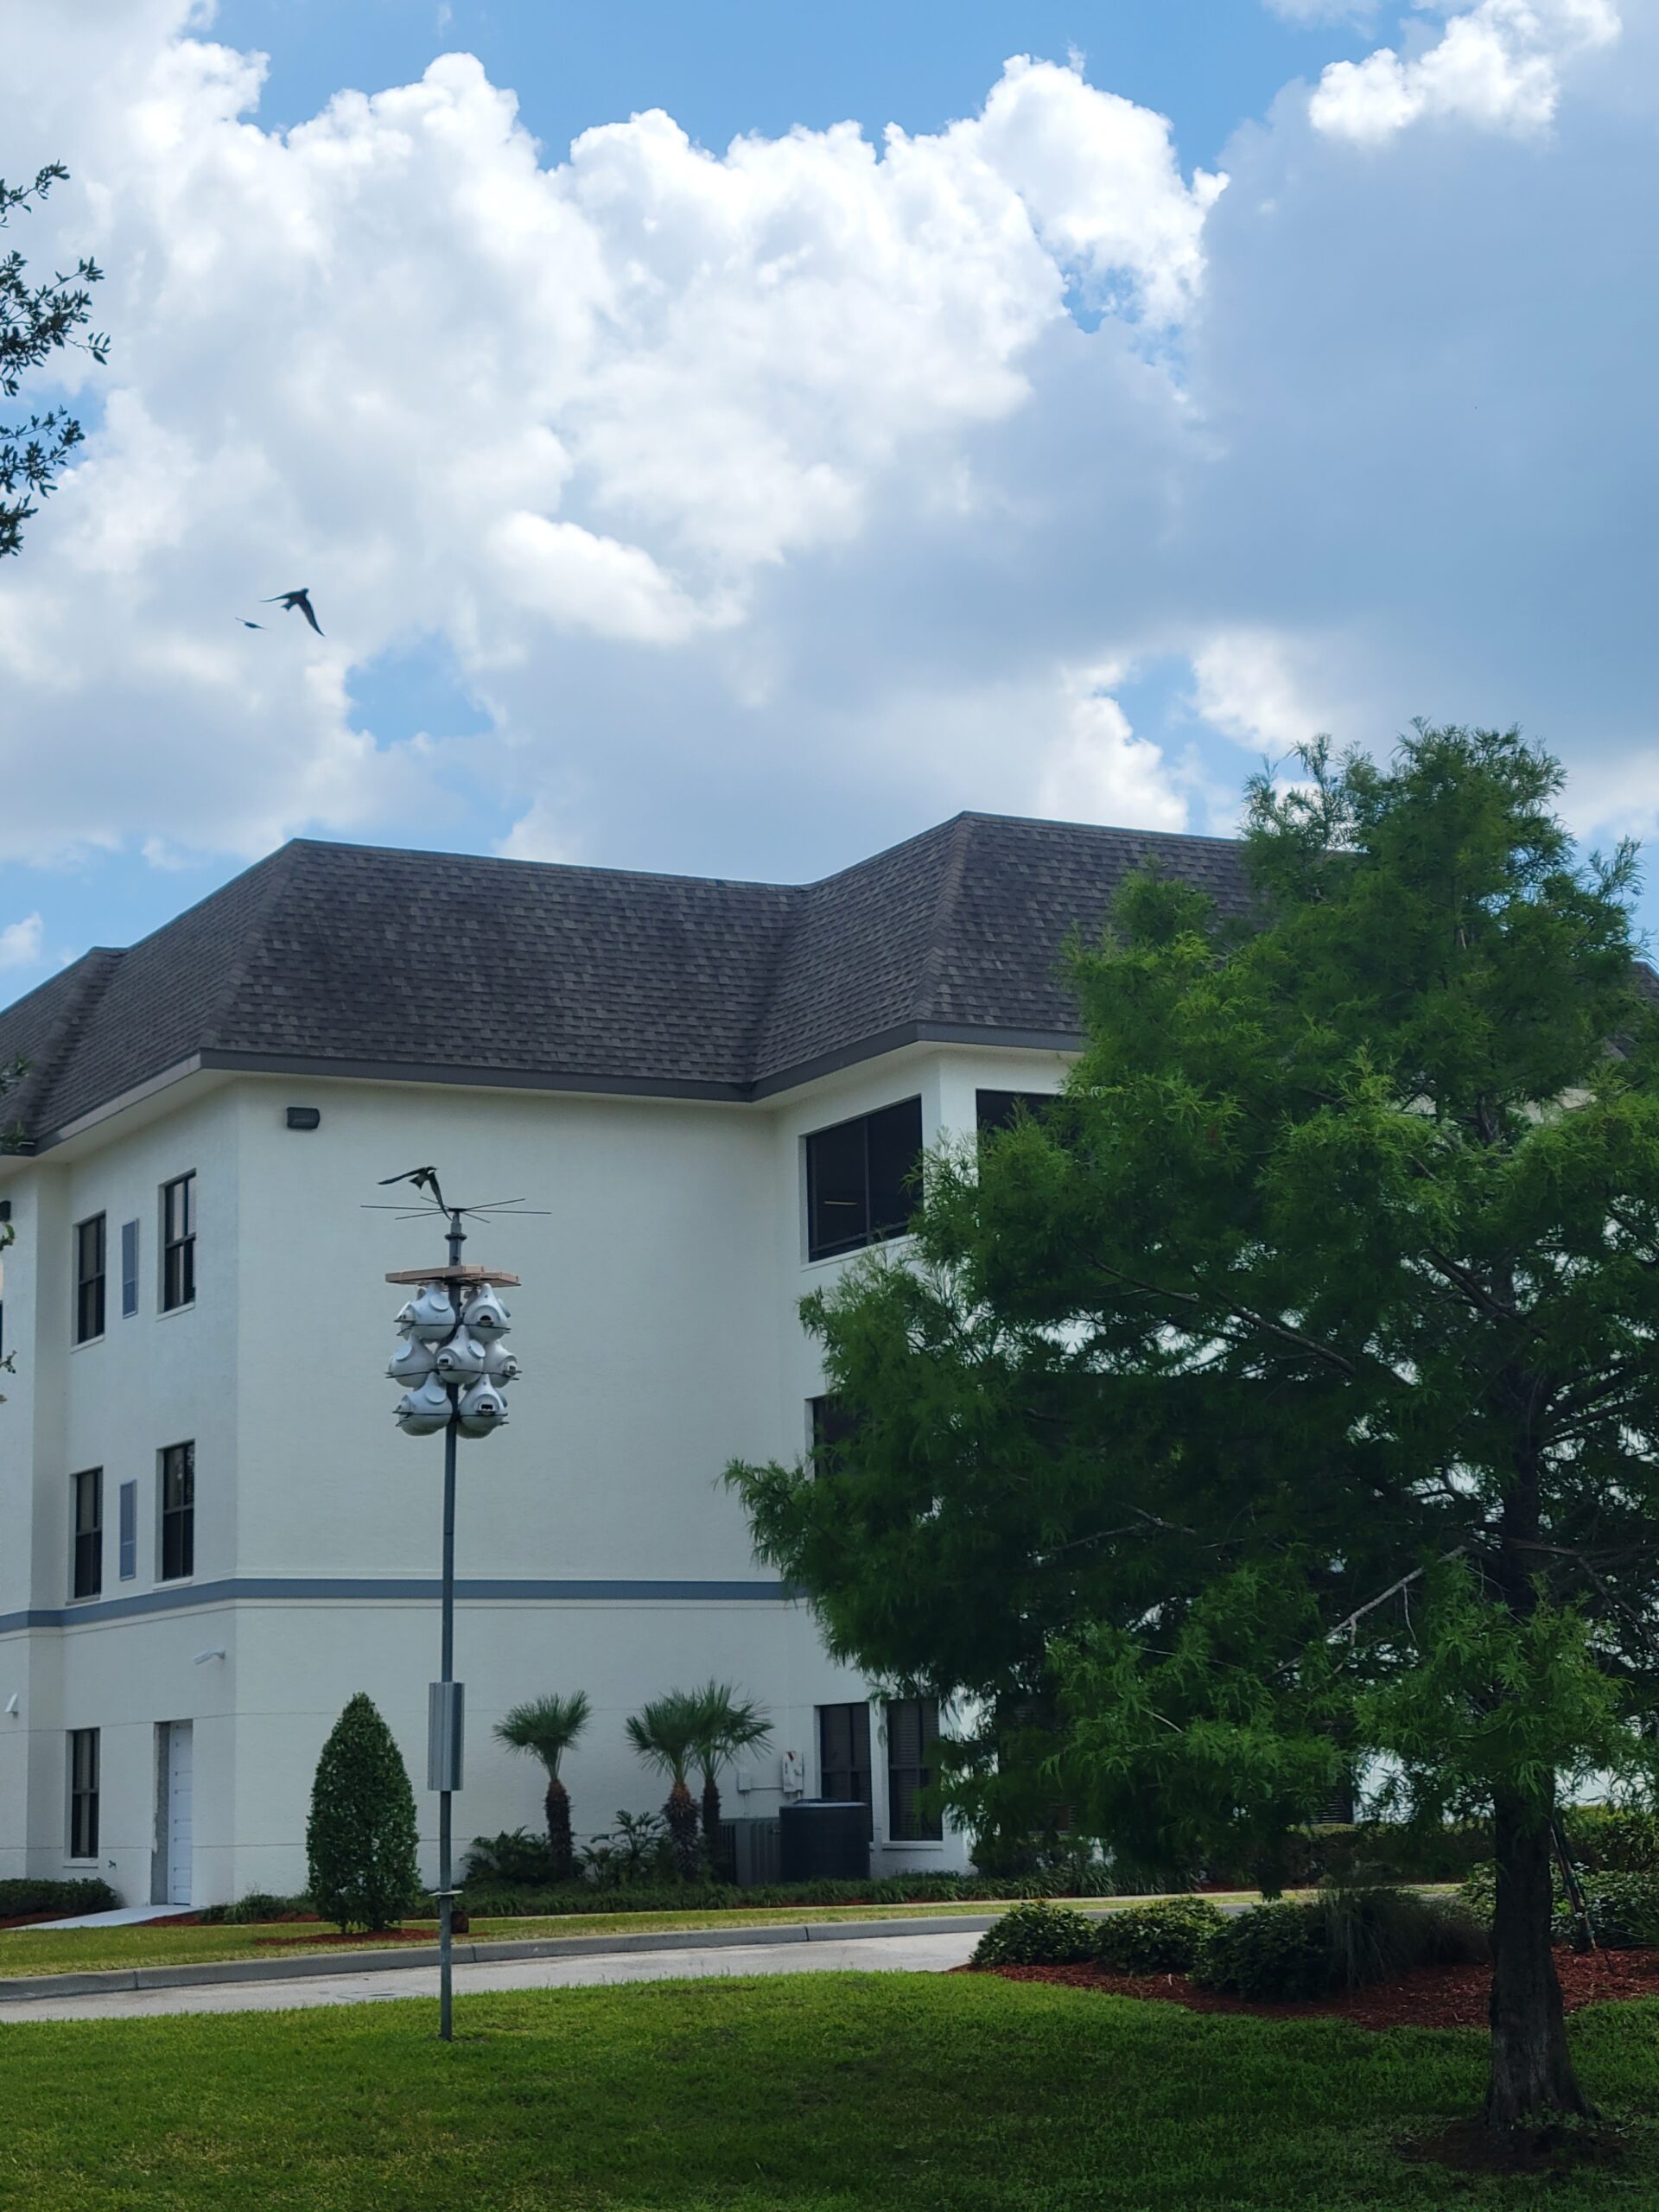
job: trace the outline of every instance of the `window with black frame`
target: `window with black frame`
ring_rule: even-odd
[[[918,1096],[808,1135],[805,1140],[808,1204],[808,1257],[814,1260],[839,1255],[907,1231],[918,1197],[916,1172],[922,1151],[921,1101]]]
[[[68,1733],[68,1756],[70,1788],[68,1855],[73,1859],[94,1859],[99,1856],[99,1732],[95,1729],[77,1729]]]
[[[823,1706],[817,1708],[819,1742],[819,1794],[823,1799],[840,1802],[861,1802],[867,1808],[867,1833],[873,1833],[873,1800],[869,1707],[865,1701]]]
[[[942,1815],[938,1808],[924,1803],[924,1795],[935,1781],[938,1726],[938,1701],[926,1697],[888,1701],[886,1707],[888,1777],[890,1840],[896,1842],[942,1840]]]
[[[133,1220],[123,1224],[121,1230],[121,1311],[124,1318],[130,1318],[137,1314],[139,1301],[139,1222]]]
[[[103,1538],[102,1518],[102,1470],[95,1469],[78,1472],[72,1478],[73,1526],[72,1596],[77,1599],[92,1598],[101,1593]]]
[[[162,1298],[163,1312],[193,1304],[195,1295],[195,1247],[196,1228],[195,1175],[191,1172],[163,1185],[162,1198]]]
[[[855,1437],[860,1425],[858,1416],[831,1394],[817,1395],[808,1401],[810,1428],[810,1441],[815,1471],[833,1468],[841,1447]]]
[[[1037,1120],[1053,1103],[1053,1095],[1024,1090],[1001,1090],[980,1089],[976,1094],[977,1134],[982,1137],[1009,1128],[1023,1116]]]
[[[167,1580],[188,1578],[194,1573],[194,1442],[186,1442],[164,1448],[161,1454],[161,1478],[160,1580]]]
[[[104,1335],[105,1314],[105,1217],[102,1212],[77,1224],[74,1232],[75,1270],[74,1341],[79,1344]]]

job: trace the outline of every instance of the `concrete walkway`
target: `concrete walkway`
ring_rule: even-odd
[[[978,1939],[976,1931],[785,1943],[518,1960],[455,1967],[456,1996],[662,1980],[836,1970],[941,1972],[965,1962]],[[438,1971],[433,1967],[383,1972],[38,1998],[6,2004],[0,2011],[0,2036],[15,2022],[146,2018],[169,2014],[273,2011],[436,1998]]]
[[[194,1909],[188,1905],[152,1905],[118,1908],[73,1917],[50,1916],[35,1922],[22,1923],[24,1927],[49,1927],[60,1931],[114,1928],[157,1923],[190,1914]]]

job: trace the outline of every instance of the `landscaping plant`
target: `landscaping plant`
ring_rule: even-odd
[[[669,1777],[671,1787],[663,1814],[672,1847],[675,1871],[682,1881],[696,1881],[701,1873],[697,1811],[686,1778],[699,1746],[703,1715],[700,1697],[695,1693],[670,1692],[647,1704],[626,1720],[627,1736],[645,1764]]]
[[[981,1732],[940,1751],[946,1796],[976,1833],[1002,1829],[1001,1808],[1065,1804],[1077,1830],[1145,1865],[1251,1864],[1266,1889],[1285,1881],[1285,1840],[1359,1763],[1380,1756],[1417,1821],[1490,1821],[1496,1870],[1489,2123],[1582,2113],[1551,1949],[1552,1813],[1579,1776],[1644,1770],[1659,1670],[1649,1624],[1659,1599],[1659,1023],[1638,982],[1633,852],[1581,859],[1557,816],[1561,770],[1516,734],[1419,727],[1386,765],[1309,747],[1293,781],[1255,780],[1243,845],[1249,887],[1216,901],[1147,868],[1123,883],[1105,933],[1068,956],[1085,1045],[1054,1105],[973,1145],[931,1155],[906,1244],[868,1254],[802,1307],[850,1433],[833,1464],[732,1467],[764,1556],[810,1598],[836,1655],[987,1716]]]
[[[1096,1921],[1095,1955],[1102,1965],[1115,1972],[1137,1976],[1190,1972],[1207,1936],[1225,1923],[1225,1916],[1211,1902],[1197,1897],[1168,1899],[1110,1913]]]
[[[1093,1959],[1097,1942],[1097,1924],[1089,1916],[1065,1907],[1035,1900],[1018,1904],[981,1936],[970,1961],[977,1966],[1075,1964]]]
[[[559,1773],[560,1760],[581,1734],[589,1717],[589,1700],[584,1692],[577,1691],[568,1695],[550,1694],[515,1706],[494,1727],[497,1738],[509,1747],[530,1753],[541,1761],[548,1776],[543,1809],[547,1831],[550,1878],[556,1883],[572,1878],[575,1869],[569,1796]]]
[[[392,1735],[372,1700],[360,1691],[351,1698],[324,1745],[316,1767],[307,1829],[308,1891],[320,1914],[346,1931],[383,1929],[396,1925],[419,1894],[416,1812],[409,1777]]]
[[[696,1756],[702,1772],[701,1818],[703,1847],[711,1862],[718,1852],[721,1809],[718,1776],[720,1768],[739,1752],[762,1745],[772,1732],[772,1725],[755,1701],[741,1696],[734,1686],[712,1680],[695,1694],[700,1711]]]

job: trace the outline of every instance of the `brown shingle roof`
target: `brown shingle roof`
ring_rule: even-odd
[[[35,1142],[198,1052],[212,1064],[748,1098],[909,1037],[943,1034],[1064,1041],[1077,1021],[1055,963],[1069,932],[1096,931],[1123,876],[1147,860],[1208,889],[1229,912],[1247,903],[1240,847],[1225,841],[966,814],[820,882],[801,887],[677,877],[301,841],[289,843],[128,951],[96,950],[0,1015],[0,1065],[22,1056],[31,1072],[10,1103]]]

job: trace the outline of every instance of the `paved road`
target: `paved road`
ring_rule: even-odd
[[[673,1979],[836,1970],[942,1972],[964,1962],[978,1939],[973,1933],[960,1933],[664,1951],[513,1961],[456,1967],[454,1978],[456,1995]],[[167,2014],[270,2011],[436,1997],[437,1969],[434,1967],[256,1983],[235,1983],[34,1999],[0,2006],[0,2035],[14,2023],[48,2020],[147,2018]]]

